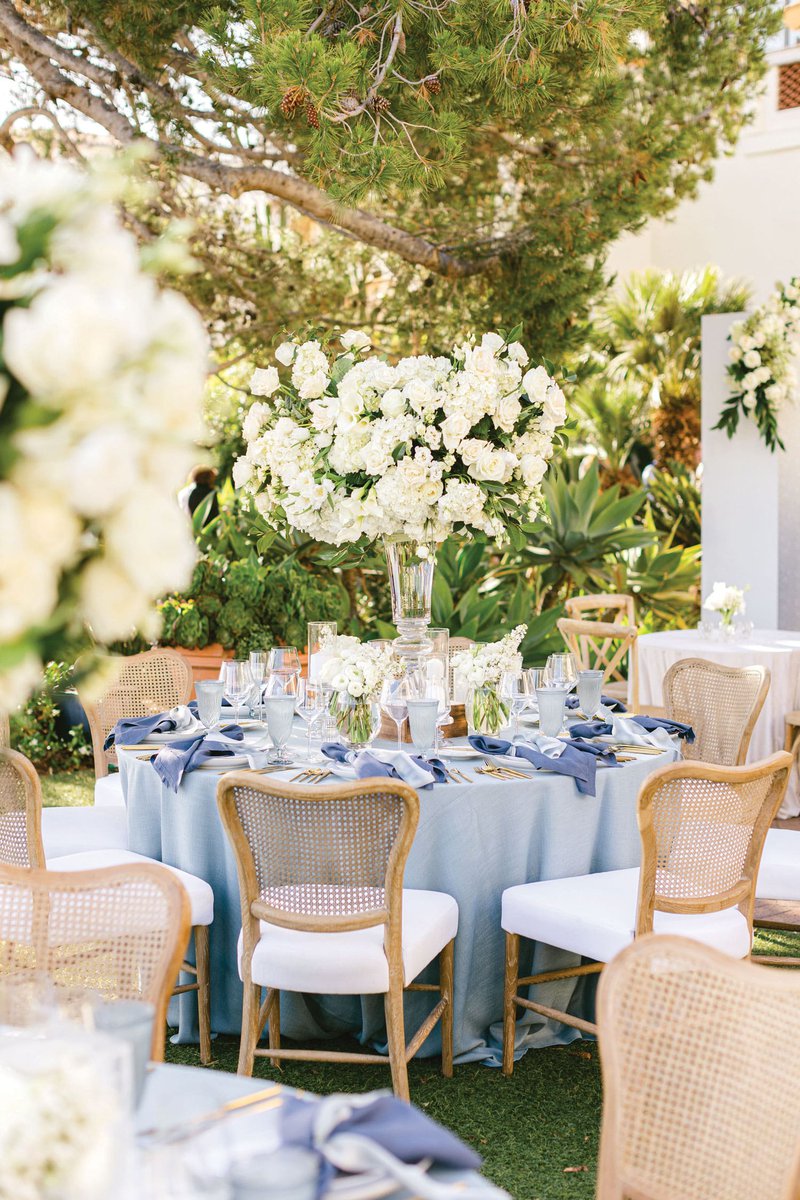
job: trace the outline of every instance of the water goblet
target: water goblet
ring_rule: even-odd
[[[226,660],[223,665],[224,694],[231,704],[235,706],[235,720],[238,724],[241,702],[246,698],[252,687],[253,682],[248,663],[241,660]]]
[[[291,735],[296,702],[296,695],[291,692],[279,695],[267,695],[264,699],[264,706],[269,736],[274,746],[274,751],[270,756],[269,760],[272,764],[280,766],[293,766],[293,759],[283,750]]]
[[[541,682],[541,672],[531,669],[524,669],[517,671],[512,671],[505,674],[501,683],[501,694],[503,698],[509,701],[511,714],[514,719],[512,741],[516,741],[519,736],[519,722],[521,714],[532,707],[536,697],[536,690]]]
[[[251,676],[254,682],[258,686],[259,710],[259,717],[263,722],[263,684],[266,677],[268,665],[268,653],[264,651],[251,651],[249,657],[249,661]]]
[[[225,690],[225,683],[217,680],[203,680],[197,682],[195,687],[197,702],[197,715],[207,733],[219,724],[221,715],[221,708]]]
[[[544,670],[544,685],[557,685],[566,687],[568,691],[572,691],[576,686],[578,673],[574,656],[570,653],[558,653],[549,655]]]
[[[591,721],[597,716],[601,705],[603,684],[605,676],[603,670],[583,670],[578,672],[577,687],[577,695],[580,710],[586,719]]]
[[[435,744],[437,724],[439,717],[439,699],[435,697],[408,697],[406,702],[407,707],[410,732],[413,744],[418,753],[424,757],[432,752]]]
[[[395,724],[397,735],[396,747],[398,751],[402,750],[402,728],[407,716],[407,688],[405,678],[388,678],[381,689],[380,704],[382,710]]]
[[[452,724],[449,679],[449,657],[446,649],[436,650],[425,660],[423,671],[423,691],[418,694],[429,698],[434,697],[439,701],[439,711],[436,729],[435,749],[440,747],[441,730],[444,725]]]
[[[539,712],[539,724],[541,733],[549,737],[557,737],[562,731],[564,723],[565,700],[572,688],[556,684],[551,684],[537,689],[536,694]]]
[[[312,755],[311,744],[311,731],[314,723],[328,708],[332,692],[331,687],[311,680],[301,680],[296,699],[296,713],[306,725],[306,747],[304,761],[308,762],[317,761],[319,757]]]
[[[264,697],[279,696],[288,696],[297,697],[299,690],[300,678],[299,673],[292,670],[274,670],[269,673],[264,689]]]

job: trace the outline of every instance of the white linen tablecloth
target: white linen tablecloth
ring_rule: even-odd
[[[764,707],[755,726],[748,754],[749,763],[763,759],[783,748],[786,714],[800,707],[800,632],[756,630],[746,641],[715,641],[694,630],[676,630],[643,635],[639,639],[639,686],[640,706],[644,712],[651,706],[663,706],[662,680],[667,669],[681,659],[698,657],[727,666],[762,665],[770,670],[771,683]],[[800,814],[800,794],[796,772],[793,772],[779,816],[788,817]]]

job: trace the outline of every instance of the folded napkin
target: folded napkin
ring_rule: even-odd
[[[403,752],[374,749],[369,751],[349,751],[340,742],[326,742],[321,748],[323,754],[331,760],[352,766],[355,770],[357,779],[381,776],[399,778],[418,789],[427,789],[438,783],[447,782],[447,772],[441,761],[435,758],[429,760]]]
[[[210,760],[230,757],[237,753],[246,753],[250,767],[262,767],[266,765],[266,748],[251,745],[246,748],[242,743],[244,735],[240,726],[230,725],[212,735],[203,734],[197,737],[176,740],[160,749],[151,759],[151,763],[164,784],[176,792],[185,774],[197,769]]]
[[[611,735],[621,740],[633,743],[640,739],[643,744],[666,744],[662,739],[650,740],[642,737],[642,731],[653,734],[662,731],[691,743],[695,741],[695,733],[691,726],[671,719],[639,715],[631,717],[614,717],[612,722],[600,721],[577,723],[570,726],[569,733],[576,738],[587,738]]]
[[[190,706],[182,705],[165,712],[138,718],[121,719],[108,734],[104,743],[104,749],[108,749],[112,744],[129,745],[136,745],[146,740],[153,733],[191,731],[199,724]]]
[[[318,1196],[323,1196],[337,1170],[352,1173],[381,1171],[410,1194],[423,1200],[443,1200],[457,1191],[458,1196],[486,1195],[489,1185],[478,1177],[463,1179],[450,1185],[433,1178],[414,1164],[432,1159],[432,1165],[456,1170],[473,1171],[481,1166],[481,1158],[453,1134],[433,1121],[420,1111],[388,1094],[373,1093],[365,1095],[332,1095],[321,1099],[286,1096],[280,1111],[281,1139],[283,1144],[312,1150],[319,1156],[321,1169],[318,1184]]]
[[[621,700],[611,697],[603,695],[600,702],[601,706],[612,712],[626,713],[627,709],[625,705]],[[568,709],[575,709],[579,708],[579,701],[576,694],[572,693],[567,696],[564,706]]]
[[[513,743],[506,740],[485,735],[470,735],[468,740],[472,746],[480,752],[489,755],[511,756],[525,759],[537,767],[574,778],[578,790],[581,794],[596,795],[596,771],[598,758],[602,758],[610,765],[617,766],[614,753],[599,747],[588,747],[590,753],[585,753],[588,744],[566,739],[542,738]],[[551,743],[557,741],[562,748],[557,755],[551,747],[540,748],[542,742]],[[593,752],[600,749],[599,754]]]

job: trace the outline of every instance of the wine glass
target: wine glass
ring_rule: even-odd
[[[300,680],[299,671],[289,670],[270,670],[264,689],[264,697],[283,696],[287,695],[297,697],[299,690]]]
[[[235,719],[238,724],[241,702],[246,698],[253,684],[253,680],[250,671],[249,663],[242,660],[226,660],[223,665],[224,694],[231,704],[235,706],[236,714]]]
[[[196,682],[195,688],[197,701],[197,716],[207,733],[220,723],[221,709],[225,688],[224,682],[209,679]]]
[[[314,721],[328,709],[332,691],[332,687],[310,680],[301,680],[296,699],[296,713],[306,725],[306,748],[304,761],[309,762],[316,761],[311,750],[311,731]]]
[[[270,672],[274,673],[293,672],[300,676],[301,666],[298,653],[295,647],[289,646],[287,647],[275,647],[269,653],[268,667]]]
[[[405,678],[390,678],[385,681],[381,691],[380,702],[381,709],[395,723],[397,734],[397,751],[402,750],[402,728],[407,716],[407,705],[406,682]]]
[[[541,672],[533,669],[524,669],[506,673],[501,683],[501,694],[509,703],[514,722],[512,741],[516,741],[519,736],[519,720],[522,713],[531,708],[536,699],[536,690],[541,681]]]
[[[266,676],[268,663],[268,653],[264,651],[251,651],[249,657],[250,672],[253,680],[258,687],[259,707],[260,718],[263,722],[263,684]]]
[[[562,686],[571,692],[577,684],[578,673],[575,659],[572,653],[556,653],[549,656],[545,665],[543,682],[545,686]]]

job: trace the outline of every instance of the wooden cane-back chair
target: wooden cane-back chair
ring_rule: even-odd
[[[99,700],[93,701],[80,693],[81,702],[87,714],[93,746],[95,772],[98,779],[107,775],[109,764],[117,764],[117,758],[114,746],[105,751],[102,744],[119,719],[141,717],[165,711],[188,702],[192,693],[192,671],[186,660],[174,650],[158,648],[114,661],[119,670],[114,684]]]
[[[664,676],[663,691],[665,710],[668,717],[691,725],[696,735],[694,743],[684,742],[684,757],[725,765],[739,765],[745,762],[754,727],[765,702],[770,684],[770,671],[762,666],[740,667],[726,666],[699,658],[681,659],[668,668]]]
[[[406,783],[387,779],[368,779],[321,789],[280,783],[233,771],[217,784],[220,815],[234,851],[239,877],[242,918],[240,971],[244,986],[244,998],[239,1073],[251,1075],[255,1055],[269,1057],[276,1066],[281,1058],[390,1064],[395,1094],[408,1099],[407,1062],[442,1018],[443,1072],[452,1075],[452,1015],[453,929],[445,944],[432,947],[440,956],[440,984],[416,984],[404,978],[403,873],[418,822],[419,798]],[[382,926],[387,986],[359,987],[359,967],[342,962],[342,972],[351,972],[338,989],[344,994],[383,993],[390,1055],[339,1053],[280,1048],[280,990],[315,990],[314,986],[293,986],[291,978],[273,976],[254,982],[253,961],[264,933],[263,922],[273,929],[339,935]],[[404,1029],[403,989],[440,992],[440,999],[406,1048]],[[322,949],[313,939],[293,941],[288,972],[314,970],[313,955]],[[269,1023],[269,1050],[258,1050],[257,1044],[267,1019]],[[452,898],[427,892],[419,894],[431,901],[446,900],[458,913]],[[280,970],[277,958],[267,965],[267,972]],[[339,953],[346,960],[348,944],[343,942]],[[268,992],[261,1004],[262,984]],[[298,958],[312,959],[304,966]]]
[[[41,815],[42,803],[40,782],[36,771],[28,759],[16,751],[0,748],[0,863],[21,867],[44,867],[45,859],[41,833]]]
[[[598,621],[618,625],[636,626],[634,602],[633,597],[627,594],[598,593],[571,597],[564,602],[564,610],[569,619]]]
[[[733,958],[685,938],[652,935],[638,941],[609,964],[600,983],[598,999],[599,1041],[603,1080],[603,1106],[597,1200],[712,1200],[795,1200],[800,1194],[800,1026],[800,978]]]
[[[56,987],[91,989],[109,1000],[138,999],[152,1003],[155,1009],[152,1049],[153,1060],[162,1060],[167,1006],[183,957],[189,934],[189,901],[181,884],[166,868],[153,864],[136,864],[97,870],[62,872],[4,866],[0,867],[0,977],[44,973]]]
[[[756,879],[766,834],[783,798],[793,758],[782,751],[761,763],[738,767],[719,767],[701,762],[673,764],[654,771],[639,791],[637,814],[642,846],[642,868],[531,883],[508,889],[503,896],[503,927],[506,933],[506,966],[503,1071],[512,1073],[517,1005],[590,1033],[597,1032],[594,1023],[518,994],[519,988],[596,973],[636,937],[655,931],[684,933],[723,947],[735,956],[750,956]],[[520,937],[553,945],[592,961],[520,978],[519,974]],[[696,924],[701,914],[725,914],[718,918]]]
[[[558,622],[558,628],[568,649],[574,656],[579,670],[602,670],[605,675],[603,690],[606,695],[621,700],[635,713],[638,709],[638,631],[635,625],[626,625],[579,619],[561,618]]]

